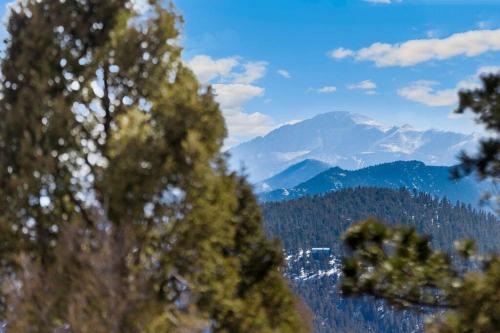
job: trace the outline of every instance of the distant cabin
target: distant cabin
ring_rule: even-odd
[[[313,259],[318,260],[326,259],[330,257],[331,253],[331,248],[325,247],[313,247],[315,248],[311,248],[311,252]]]

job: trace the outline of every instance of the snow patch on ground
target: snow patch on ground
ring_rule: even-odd
[[[285,276],[292,280],[299,281],[307,281],[313,279],[319,279],[327,277],[336,279],[339,279],[342,273],[342,266],[340,258],[333,254],[331,254],[324,258],[315,258],[310,249],[299,249],[298,251],[287,252],[285,255],[286,269]]]

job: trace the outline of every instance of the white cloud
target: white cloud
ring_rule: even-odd
[[[225,143],[226,148],[230,147],[259,135],[263,135],[275,128],[274,122],[270,116],[258,112],[250,113],[245,112],[244,105],[251,100],[257,97],[263,96],[265,89],[254,85],[237,83],[232,83],[228,84],[214,84],[213,86],[216,97],[215,97],[220,106],[226,121],[226,125],[228,129],[229,135]]]
[[[408,86],[398,90],[398,94],[403,97],[412,101],[420,103],[429,106],[437,107],[450,106],[454,106],[458,101],[458,91],[462,89],[472,89],[480,87],[479,76],[491,73],[500,73],[500,66],[491,66],[487,67],[482,67],[473,75],[457,83],[454,88],[438,90],[434,89],[439,83],[432,81],[421,80],[412,83]]]
[[[434,86],[438,85],[438,82],[432,81],[420,80],[413,83],[406,87],[399,89],[398,92],[399,95],[407,99],[430,106],[438,107],[439,106],[446,106],[453,105],[456,100],[456,89],[449,89],[437,91],[434,90]]]
[[[267,62],[261,61],[241,63],[240,57],[228,57],[215,60],[206,55],[198,55],[187,61],[188,68],[189,66],[201,82],[205,84],[210,83],[215,79],[224,80],[222,81],[245,84],[251,84],[264,76],[267,69]]]
[[[377,86],[373,81],[369,80],[365,80],[360,82],[359,83],[347,85],[347,88],[351,90],[357,90],[355,89],[364,90],[374,90],[378,87]]]
[[[216,100],[220,105],[222,109],[234,109],[243,106],[247,102],[256,97],[262,96],[264,93],[264,88],[252,85],[246,84],[234,83],[229,84],[214,84],[213,86],[216,96]]]
[[[195,74],[202,83],[207,83],[212,80],[218,77],[225,77],[229,76],[234,68],[238,65],[238,61],[236,57],[231,57],[223,58],[216,60],[212,59],[210,56],[204,55],[197,55],[188,61],[187,64]]]
[[[461,81],[457,84],[457,90],[464,89],[475,89],[480,87],[481,86],[479,78],[480,77],[484,75],[491,74],[496,74],[496,73],[500,74],[500,66],[481,66],[476,72],[476,73]]]
[[[197,76],[200,81],[204,84],[211,84],[214,90],[216,100],[219,104],[225,119],[228,130],[228,137],[225,142],[225,149],[226,149],[259,135],[263,135],[276,127],[276,125],[271,117],[262,113],[258,112],[249,113],[245,111],[245,104],[252,100],[263,96],[265,92],[264,88],[253,84],[266,74],[268,63],[263,61],[243,62],[240,57],[230,57],[218,59],[214,59],[207,55],[198,55],[187,61],[187,64]]]
[[[225,143],[225,148],[227,149],[249,139],[266,134],[277,127],[277,126],[271,117],[260,112],[246,113],[238,109],[234,110],[225,111],[224,114],[226,120],[226,124],[230,133],[230,134]]]
[[[329,56],[336,59],[340,59],[353,56],[354,54],[355,56],[355,52],[352,50],[341,47],[339,48],[338,48],[329,52]]]
[[[354,57],[358,61],[373,61],[378,67],[397,66],[410,66],[433,60],[442,60],[462,55],[469,57],[477,56],[486,52],[493,51],[500,51],[500,29],[495,30],[474,30],[461,33],[457,33],[445,38],[439,39],[438,38],[410,40],[402,43],[392,44],[377,42],[368,47],[355,51],[339,48],[330,52],[329,55],[334,58]]]
[[[235,83],[250,84],[261,78],[265,75],[267,68],[267,62],[261,61],[256,62],[249,62],[243,65],[244,71],[241,73],[234,73],[233,75],[234,79],[233,79]]]
[[[328,94],[330,94],[336,92],[337,88],[334,86],[325,86],[315,90],[319,93]]]
[[[287,70],[281,69],[277,71],[278,74],[287,79],[290,79],[291,77],[291,75]]]

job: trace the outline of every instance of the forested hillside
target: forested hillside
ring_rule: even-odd
[[[447,198],[453,202],[459,201],[471,204],[478,208],[482,193],[489,189],[489,182],[478,182],[473,175],[459,180],[451,179],[452,167],[430,166],[418,161],[396,161],[356,170],[345,170],[338,167],[331,168],[292,188],[281,189],[259,195],[260,201],[275,201],[295,199],[304,196],[324,193],[345,188],[362,187],[376,187],[397,189],[402,188],[428,193],[439,198]]]
[[[352,188],[329,193],[322,196],[312,196],[290,201],[265,203],[263,209],[268,233],[281,239],[287,252],[287,274],[296,289],[316,315],[316,332],[420,332],[422,328],[421,318],[410,312],[396,312],[379,301],[342,298],[336,287],[340,273],[339,264],[345,251],[340,236],[353,223],[369,217],[376,217],[390,224],[403,224],[413,226],[420,232],[432,235],[432,241],[435,246],[447,250],[451,248],[454,240],[465,238],[475,238],[482,252],[499,249],[500,223],[493,215],[474,209],[469,205],[452,203],[447,200],[434,199],[430,194],[413,192],[403,189],[398,190],[378,188]],[[324,247],[331,248],[331,255],[326,259],[317,260],[311,256],[310,249],[315,247]]]

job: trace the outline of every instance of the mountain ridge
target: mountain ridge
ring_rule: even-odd
[[[373,119],[359,114],[342,111],[319,114],[312,118],[293,124],[289,124],[278,128],[263,136],[255,138],[230,149],[230,166],[236,169],[243,163],[249,175],[250,180],[255,183],[268,178],[289,166],[306,159],[314,159],[346,169],[353,170],[377,164],[401,160],[418,160],[430,165],[439,165],[450,166],[458,163],[456,156],[464,149],[469,151],[476,148],[477,137],[472,134],[465,134],[434,129],[420,130],[407,125],[399,126],[387,126]]]
[[[308,180],[294,187],[286,189],[281,189],[259,194],[259,198],[262,202],[290,200],[306,196],[315,195],[343,189],[357,187],[400,188],[405,188],[427,193],[439,198],[446,197],[452,201],[458,201],[478,206],[482,194],[486,189],[488,184],[477,182],[472,175],[459,180],[451,180],[450,175],[451,168],[446,166],[429,166],[420,161],[396,161],[389,163],[384,163],[356,170],[346,170],[338,167],[334,167],[320,173]]]
[[[277,174],[261,182],[257,183],[254,187],[257,193],[262,192],[268,192],[276,189],[293,187],[303,182],[332,167],[330,164],[320,161],[312,159],[307,159],[290,166]]]

